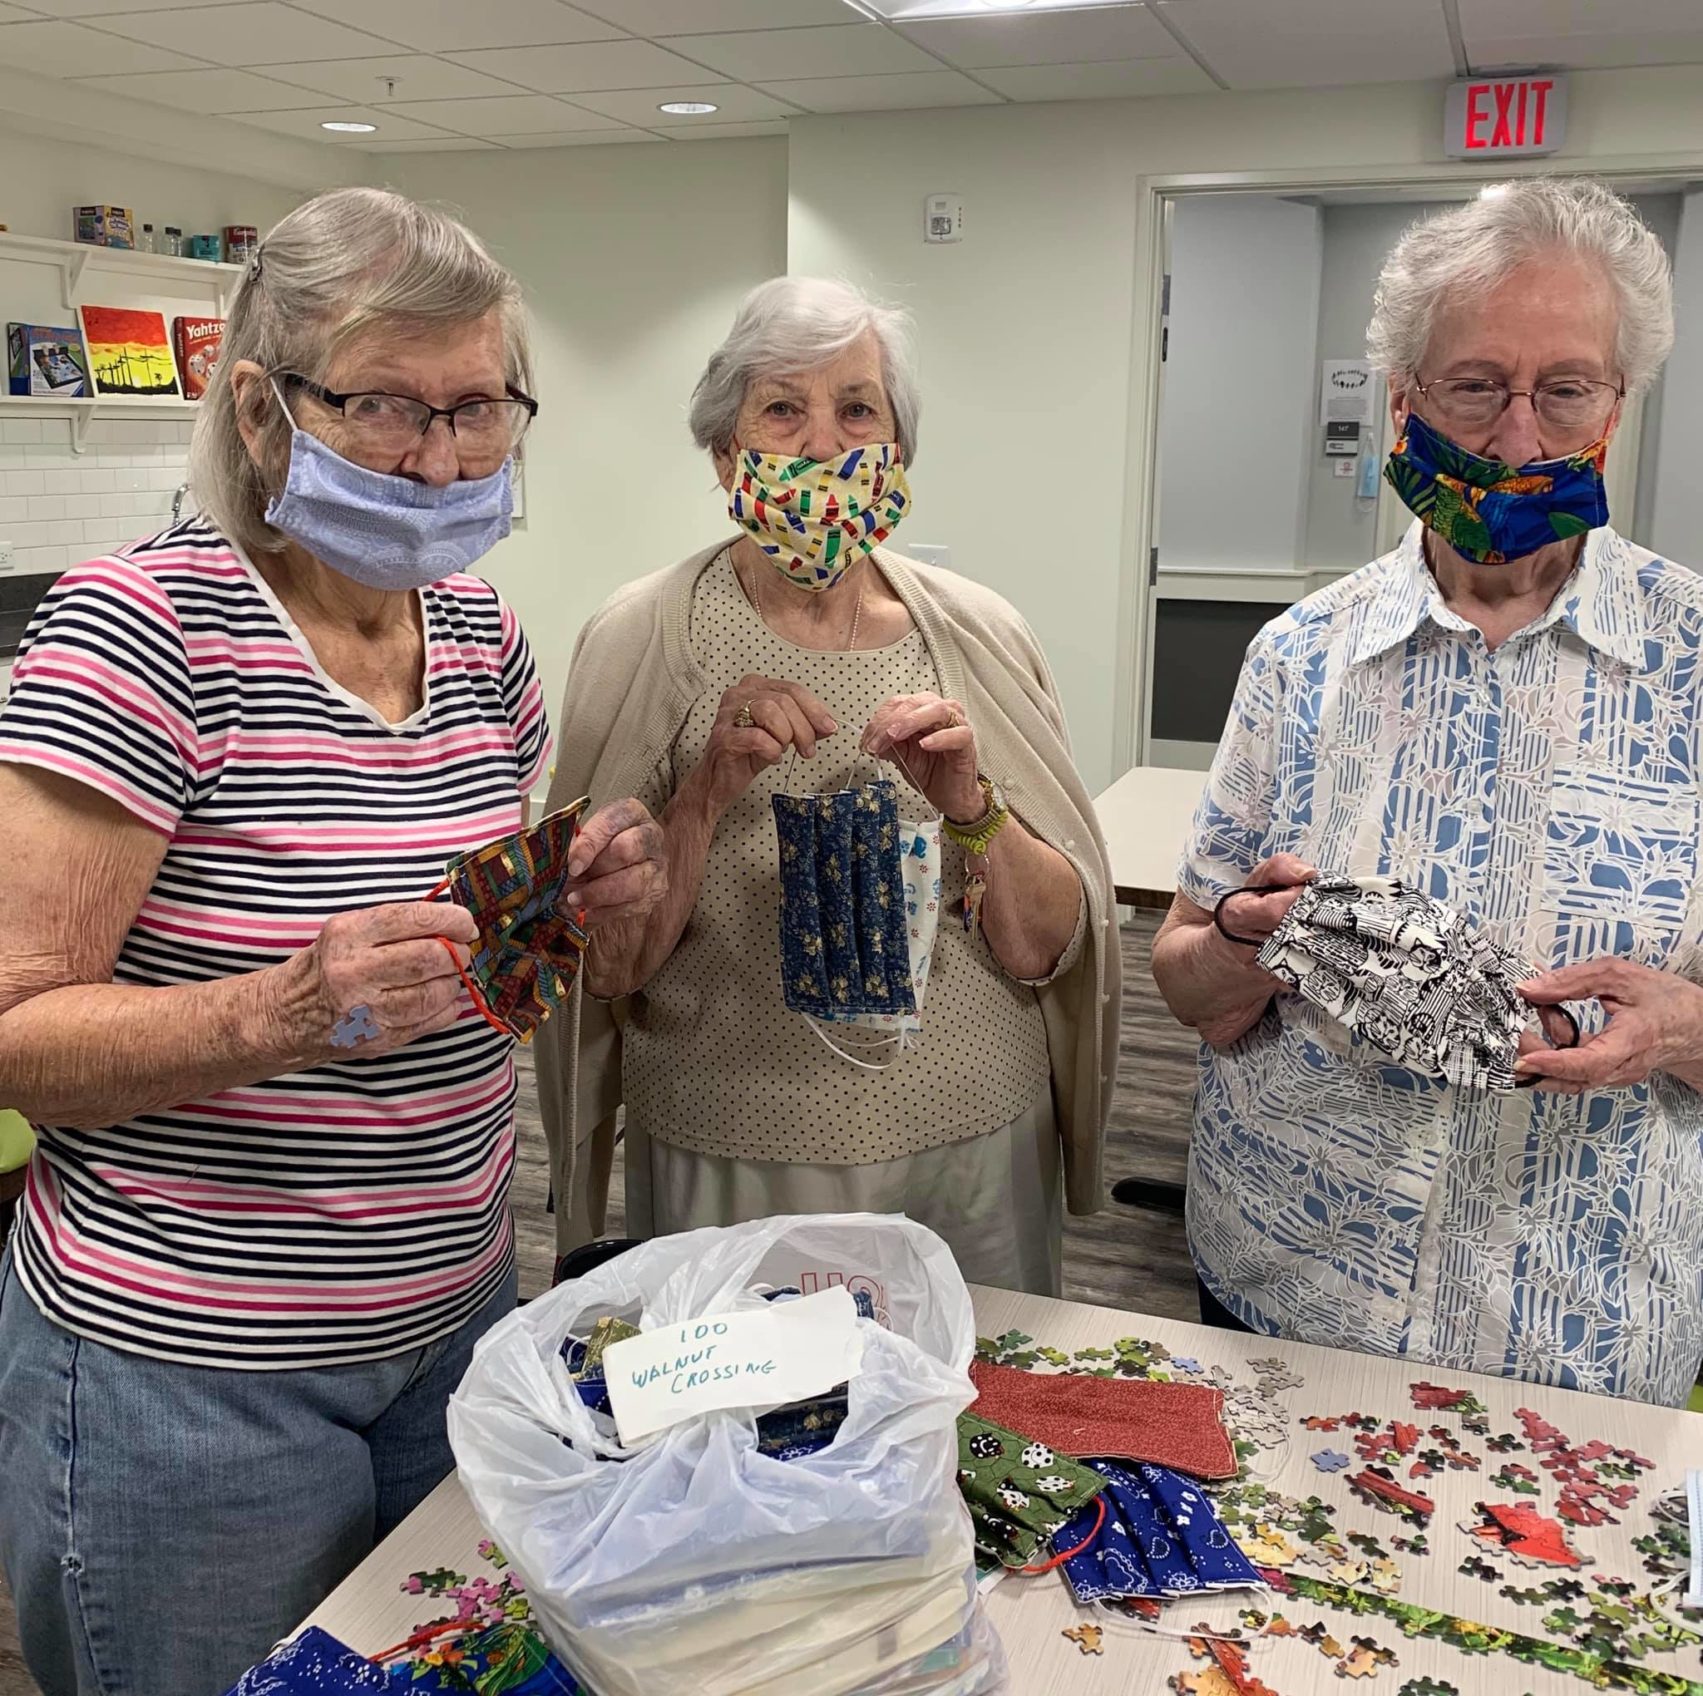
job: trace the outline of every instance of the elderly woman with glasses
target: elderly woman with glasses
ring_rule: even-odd
[[[1100,1147],[1116,1041],[1118,963],[1109,873],[1047,663],[1030,629],[1000,596],[943,570],[921,568],[879,545],[907,513],[919,404],[903,319],[841,283],[781,277],[752,292],[694,391],[689,420],[723,487],[735,534],[619,593],[583,631],[564,703],[557,795],[637,793],[665,817],[670,891],[651,915],[609,926],[591,944],[577,1024],[559,1020],[539,1060],[559,1196],[575,1197],[566,1241],[598,1228],[616,1107],[624,1101],[627,1228],[643,1235],[783,1213],[902,1210],[942,1233],[970,1279],[1054,1293],[1061,1280],[1062,1201],[1083,1212],[1100,1205]],[[832,999],[855,987],[837,960],[851,934],[879,940],[878,906],[835,908],[831,838],[798,855],[793,824],[869,797],[878,776],[892,781],[907,848],[940,838],[915,887],[905,985],[920,998],[918,1030],[836,1022]],[[809,1017],[797,985],[819,961],[824,1000]],[[865,863],[873,870],[894,842],[877,834]]]
[[[1609,527],[1602,466],[1625,405],[1654,379],[1673,340],[1670,266],[1657,240],[1627,203],[1592,181],[1521,181],[1412,227],[1387,258],[1369,331],[1372,357],[1387,371],[1397,442],[1386,474],[1417,520],[1396,551],[1315,595],[1267,627],[1252,643],[1152,967],[1171,1008],[1204,1037],[1188,1190],[1188,1224],[1206,1318],[1303,1340],[1671,1404],[1684,1403],[1703,1350],[1703,890],[1698,802],[1703,771],[1703,579],[1628,542]],[[1257,964],[1257,947],[1317,875],[1393,877],[1446,904],[1533,969],[1520,991],[1535,1008],[1567,1003],[1585,1028],[1577,1047],[1553,1048],[1529,1032],[1514,1071],[1537,1088],[1519,1093],[1457,1087],[1407,1069],[1329,1019]]]
[[[238,295],[191,449],[202,516],[64,574],[28,630],[0,724],[0,809],[9,821],[7,899],[0,907],[0,1098],[28,1115],[40,1137],[20,1220],[0,1278],[0,1542],[28,1665],[46,1696],[218,1696],[300,1618],[451,1469],[444,1408],[480,1334],[516,1301],[508,1186],[514,1160],[512,1040],[483,1020],[461,985],[476,922],[465,908],[427,900],[450,858],[515,830],[550,755],[545,712],[526,643],[509,609],[470,569],[508,530],[510,464],[533,411],[518,285],[453,219],[388,193],[348,189],[308,202],[271,231]],[[573,870],[589,928],[644,913],[663,887],[659,830],[637,803],[618,801],[586,826]]]

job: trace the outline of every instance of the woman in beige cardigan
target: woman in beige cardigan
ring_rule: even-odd
[[[600,1228],[617,1104],[625,1102],[627,1228],[638,1236],[789,1212],[902,1211],[939,1231],[970,1279],[1046,1293],[1059,1292],[1063,1196],[1081,1214],[1101,1204],[1101,1144],[1115,1050],[1119,971],[1109,871],[1089,799],[1073,767],[1052,676],[1030,630],[1000,597],[964,580],[828,534],[832,524],[784,530],[770,518],[775,482],[812,461],[818,512],[838,466],[878,464],[880,534],[904,515],[918,408],[901,318],[842,284],[782,277],[754,290],[696,387],[690,421],[746,531],[615,595],[581,633],[560,722],[562,757],[551,799],[636,793],[665,816],[670,891],[649,917],[599,931],[570,1017],[553,1022],[539,1065],[557,1194],[574,1198],[560,1236],[568,1245]],[[942,820],[943,897],[917,1042],[882,1071],[848,1063],[782,1002],[774,793],[841,790],[880,773],[897,784],[901,818]],[[967,887],[980,896],[977,925],[961,922]]]

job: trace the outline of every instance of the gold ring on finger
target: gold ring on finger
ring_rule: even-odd
[[[752,702],[748,702],[738,710],[732,722],[736,728],[746,729],[755,727],[755,721]]]

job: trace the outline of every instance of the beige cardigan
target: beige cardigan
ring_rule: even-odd
[[[981,765],[1030,829],[1071,861],[1086,891],[1090,931],[1077,964],[1038,992],[1046,1027],[1070,1212],[1088,1215],[1103,1204],[1102,1153],[1118,1044],[1121,968],[1110,866],[1093,807],[1074,765],[1053,678],[1035,637],[1009,603],[981,585],[880,549],[875,561],[919,628],[947,696],[962,702],[977,733]],[[706,683],[688,646],[689,617],[697,580],[729,545],[724,541],[669,570],[635,581],[616,593],[587,623],[575,648],[559,724],[557,765],[549,796],[551,810],[587,793],[596,807],[630,794],[658,796],[670,793],[670,750]],[[538,1074],[562,1251],[601,1231],[622,1083],[620,1034],[628,1003],[600,1003],[577,988],[570,1002],[542,1028],[537,1041]],[[587,1170],[575,1172],[580,1141],[591,1143]]]

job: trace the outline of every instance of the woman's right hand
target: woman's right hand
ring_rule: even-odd
[[[704,785],[711,813],[717,817],[751,785],[761,771],[779,763],[792,748],[806,761],[814,757],[819,740],[834,735],[839,728],[823,703],[799,684],[751,674],[722,696],[703,760],[694,776]]]
[[[1247,887],[1277,886],[1268,893],[1235,893],[1223,902],[1219,915],[1224,930],[1261,944],[1276,930],[1306,884],[1318,879],[1318,870],[1293,854],[1280,853],[1262,862],[1247,878]],[[1244,964],[1254,958],[1249,946],[1230,941],[1220,934],[1217,939]]]
[[[282,1047],[308,1064],[391,1052],[421,1036],[448,1028],[461,1016],[467,997],[456,966],[465,968],[479,933],[471,913],[453,902],[394,903],[332,916],[313,943],[276,967],[275,1004]],[[447,938],[454,948],[454,961],[439,938]]]

